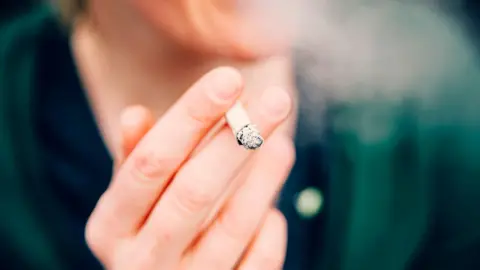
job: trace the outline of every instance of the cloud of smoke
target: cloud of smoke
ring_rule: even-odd
[[[326,86],[347,95],[371,94],[371,91],[395,92],[404,89],[424,88],[436,80],[454,63],[463,63],[472,58],[472,49],[464,36],[464,31],[451,16],[438,8],[437,1],[431,0],[406,1],[382,0],[264,0],[260,1],[249,1],[241,6],[245,11],[262,16],[263,23],[267,30],[281,35],[294,31],[294,45],[300,61],[301,74],[317,81],[319,85]],[[450,3],[450,9],[454,11],[455,3]]]
[[[465,30],[458,19],[460,1],[450,2],[446,0],[419,0],[415,1],[401,0],[263,0],[244,2],[242,6],[244,12],[253,16],[258,16],[268,31],[277,34],[294,33],[294,46],[297,52],[298,73],[301,80],[308,82],[308,86],[303,89],[313,107],[320,106],[327,96],[349,101],[353,99],[365,99],[382,97],[392,99],[405,97],[405,95],[428,95],[434,92],[445,79],[464,66],[474,67],[478,58],[474,54],[474,49],[465,34]],[[480,71],[475,69],[480,76]]]

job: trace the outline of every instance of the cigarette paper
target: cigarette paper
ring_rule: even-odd
[[[251,122],[246,111],[243,106],[240,102],[236,102],[232,108],[227,112],[225,116],[227,122],[235,136],[237,140],[238,144],[243,146],[249,150],[253,150],[259,148],[263,143],[263,139],[260,133],[256,128]]]

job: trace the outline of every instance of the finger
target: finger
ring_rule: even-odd
[[[117,167],[120,166],[129,155],[138,143],[152,127],[154,124],[154,118],[151,112],[145,107],[140,105],[135,106],[127,107],[122,113],[120,120],[120,125],[121,139],[119,149],[115,159],[115,164]]]
[[[275,209],[270,211],[257,235],[251,244],[245,255],[237,268],[240,270],[280,270],[283,266],[286,253],[287,239],[287,223],[283,215],[277,210]]]
[[[139,143],[118,171],[115,180],[101,198],[96,207],[87,225],[87,239],[90,234],[94,240],[96,234],[103,234],[107,231],[109,237],[117,238],[126,237],[134,235],[143,222],[169,180],[210,127],[214,125],[232,105],[240,93],[242,85],[239,73],[230,68],[219,68],[209,73],[202,78],[162,117]]]
[[[279,133],[273,135],[266,143],[265,148],[261,149],[255,163],[247,180],[230,199],[212,225],[204,234],[192,251],[191,269],[232,269],[245,250],[269,209],[279,189],[287,178],[294,161],[294,148],[291,139]]]
[[[226,189],[244,164],[254,151],[249,151],[238,145],[229,128],[225,127],[203,150],[187,162],[178,172],[175,178],[153,210],[145,225],[139,234],[139,241],[156,241],[156,245],[172,252],[183,252],[196,235],[205,218],[207,218],[217,200]],[[266,91],[259,102],[249,109],[250,117],[259,127],[265,138],[287,117],[291,107],[291,100],[287,93],[280,89],[273,88]],[[171,243],[166,244],[166,239],[176,239]]]
[[[121,126],[123,137],[123,147],[122,152],[124,158],[128,157],[133,150],[140,141],[148,132],[153,126],[155,122],[155,120],[150,110],[142,106],[134,106],[126,109],[121,119]]]

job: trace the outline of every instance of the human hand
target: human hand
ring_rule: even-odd
[[[289,172],[294,159],[294,149],[290,138],[275,130],[287,117],[291,108],[291,102],[287,93],[278,89],[267,89],[260,100],[251,102],[247,109],[252,122],[256,123],[266,140],[264,145],[253,153],[237,145],[229,127],[224,126],[198,149],[199,144],[240,95],[243,82],[237,72],[226,68],[219,68],[203,76],[155,125],[148,111],[137,115],[138,123],[128,121],[133,126],[124,129],[123,155],[117,157],[115,176],[107,190],[99,201],[87,224],[86,238],[90,248],[107,269],[200,269],[280,269],[283,263],[286,241],[286,225],[283,216],[271,206],[276,193]]]

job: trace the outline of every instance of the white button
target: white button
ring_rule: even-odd
[[[300,216],[304,218],[311,218],[317,215],[321,211],[323,204],[323,196],[320,190],[315,188],[311,187],[303,190],[297,196],[296,205],[296,209]]]

